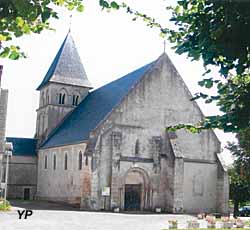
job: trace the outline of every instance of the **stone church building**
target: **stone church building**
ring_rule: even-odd
[[[102,210],[111,210],[115,208],[122,210],[154,210],[159,207],[163,211],[175,213],[218,212],[226,213],[228,209],[228,176],[225,168],[220,159],[221,146],[218,139],[212,130],[204,131],[198,134],[192,134],[184,130],[173,132],[168,132],[165,127],[182,123],[195,123],[203,119],[203,114],[195,101],[190,101],[192,96],[184,82],[167,55],[163,53],[158,59],[116,80],[97,89],[93,90],[84,69],[72,38],[69,32],[63,42],[47,73],[37,89],[40,93],[40,103],[37,112],[37,122],[35,140],[13,139],[14,143],[18,141],[20,149],[16,148],[16,154],[22,156],[21,152],[37,160],[32,163],[37,167],[33,180],[32,197],[39,199],[67,202],[80,205],[81,209]],[[13,190],[13,196],[18,194],[18,190]],[[22,141],[26,147],[26,152],[22,148]],[[33,145],[26,144],[30,141]]]

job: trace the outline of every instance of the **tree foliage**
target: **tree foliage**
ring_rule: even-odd
[[[194,100],[201,98],[205,100],[205,103],[215,102],[223,114],[222,115],[208,116],[201,121],[197,124],[189,125],[191,124],[180,124],[168,128],[173,131],[181,128],[185,128],[189,130],[192,127],[193,132],[198,132],[204,129],[210,129],[219,128],[226,132],[233,132],[237,133],[243,130],[248,128],[250,124],[250,109],[249,105],[250,97],[250,76],[247,72],[247,74],[238,75],[230,77],[223,83],[221,80],[205,79],[199,82],[203,87],[209,88],[213,87],[213,86],[217,88],[217,94],[212,96],[202,93],[197,93],[193,99]]]
[[[19,46],[11,45],[7,46],[3,44],[7,41],[11,41],[13,38],[17,38],[28,34],[35,33],[39,34],[46,29],[51,29],[50,24],[51,19],[59,19],[55,6],[60,6],[65,8],[71,11],[76,10],[81,13],[84,9],[83,0],[16,0],[1,0],[0,3],[0,58],[9,58],[15,60],[25,56],[24,52],[21,51]],[[99,4],[102,8],[109,11],[112,9],[118,10],[121,7],[128,8],[124,3],[120,5],[114,1],[99,0]]]
[[[247,1],[225,1],[203,0],[182,0],[174,7],[167,7],[173,12],[171,20],[176,24],[176,30],[171,30],[167,31],[167,35],[170,42],[174,43],[174,49],[179,54],[185,53],[193,60],[202,60],[206,70],[205,75],[211,72],[211,66],[215,66],[219,68],[219,72],[222,76],[222,80],[214,80],[214,78],[205,78],[199,82],[200,86],[208,88],[217,87],[217,95],[210,95],[200,92],[194,96],[193,100],[204,99],[206,103],[216,102],[223,114],[223,115],[210,116],[206,117],[197,124],[193,124],[192,130],[197,133],[203,129],[218,128],[226,132],[237,132],[245,129],[250,126],[250,109],[248,105],[250,97],[250,83],[249,78],[250,54],[249,50],[250,46],[250,19],[249,15],[250,5]],[[190,129],[190,124],[180,124],[173,127],[168,127],[169,129],[174,130],[182,128]]]
[[[249,128],[242,131],[240,131],[237,135],[238,143],[228,143],[227,147],[235,157],[236,159],[234,163],[234,167],[229,171],[230,181],[230,196],[234,203],[235,209],[235,216],[237,213],[239,204],[243,205],[246,201],[250,201],[250,145],[250,128]]]
[[[0,3],[0,57],[7,57],[15,60],[20,57],[24,57],[26,55],[20,51],[20,47],[12,45],[8,46],[5,46],[5,41],[10,41],[14,38],[33,33],[39,33],[45,29],[51,29],[49,25],[49,20],[53,18],[58,19],[58,14],[55,10],[53,6],[55,5],[65,7],[69,10],[74,10],[83,11],[83,7],[82,0],[43,0],[39,1],[35,0],[1,0]]]
[[[171,19],[177,27],[177,30],[171,30],[169,39],[176,44],[176,52],[180,54],[185,53],[194,60],[202,59],[205,66],[214,65],[219,66],[221,74],[227,77],[230,70],[236,70],[237,74],[243,74],[245,70],[249,68],[250,62],[249,50],[250,44],[250,16],[249,18],[250,5],[248,1],[228,1],[206,0],[183,0],[178,2],[177,6],[169,9],[173,9],[173,15]]]

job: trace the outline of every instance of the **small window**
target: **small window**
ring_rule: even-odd
[[[48,167],[47,168],[48,164],[47,160],[48,162],[47,155],[45,155],[44,164],[44,168],[47,169]]]
[[[61,104],[62,98],[62,94],[60,92],[59,96],[59,100],[58,103]]]
[[[80,96],[76,96],[75,103],[76,107],[78,105],[79,97]]]
[[[72,105],[75,106],[77,106],[79,101],[79,96],[77,95],[73,95]]]
[[[65,104],[65,94],[63,94],[62,97],[62,104]]]
[[[79,170],[82,170],[82,152],[80,150],[79,155],[79,160],[78,158],[79,162],[78,161],[79,164]]]
[[[68,159],[67,154],[65,154],[64,161],[64,169],[67,170],[68,168]]]
[[[65,104],[65,93],[60,93],[59,96],[59,104]]]
[[[85,165],[88,166],[88,156],[86,156],[85,161]]]
[[[140,149],[140,144],[138,139],[137,138],[135,145],[135,155],[139,155]]]
[[[40,102],[41,106],[41,107],[45,105],[44,98],[44,91],[41,95],[41,104]]]
[[[54,155],[53,160],[53,169],[56,170],[56,155]]]

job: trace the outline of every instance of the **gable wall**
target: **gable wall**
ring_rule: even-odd
[[[123,143],[128,147],[124,150],[127,156],[133,154],[133,146],[135,145],[136,135],[142,143],[141,148],[145,156],[149,154],[150,146],[147,140],[153,136],[160,136],[165,137],[165,129],[167,126],[174,125],[181,123],[196,123],[202,119],[202,114],[196,103],[189,100],[192,98],[183,82],[168,58],[161,57],[157,64],[137,85],[124,100],[119,107],[115,109],[109,118],[105,123],[111,123],[141,127],[139,133],[124,137]],[[177,131],[177,136],[183,157],[187,158],[209,160],[213,161],[216,159],[214,153],[218,153],[220,150],[220,144],[215,134],[211,131],[204,131],[199,134],[192,134],[185,130]]]
[[[99,190],[104,186],[116,185],[116,190],[121,189],[121,185],[113,182],[114,174],[116,177],[115,181],[122,181],[122,175],[135,165],[131,162],[120,161],[120,169],[116,170],[113,165],[114,161],[114,156],[111,140],[111,135],[114,130],[122,133],[122,139],[120,149],[121,156],[131,157],[135,157],[135,148],[137,138],[140,144],[140,150],[139,157],[152,159],[154,156],[154,151],[152,151],[152,137],[159,136],[163,139],[163,146],[162,153],[167,158],[162,158],[160,163],[161,167],[161,171],[155,172],[154,167],[154,163],[136,163],[136,165],[146,170],[148,173],[152,182],[151,193],[152,198],[151,203],[155,204],[154,208],[161,205],[169,211],[180,212],[185,210],[190,211],[184,201],[188,200],[188,196],[184,196],[185,190],[192,186],[190,180],[193,176],[183,178],[184,170],[189,170],[190,164],[186,164],[182,161],[182,171],[174,170],[174,165],[171,159],[171,149],[169,146],[169,141],[166,136],[166,126],[175,125],[181,123],[196,123],[202,119],[202,114],[195,102],[189,101],[192,97],[178,74],[168,58],[162,56],[157,63],[131,91],[119,106],[115,108],[108,118],[93,133],[93,135],[101,131],[104,144],[101,151],[101,163],[99,175]],[[216,196],[216,178],[212,178],[210,174],[217,170],[215,154],[220,151],[220,144],[215,134],[211,131],[204,131],[199,134],[192,134],[184,130],[176,131],[178,145],[180,152],[185,159],[200,161],[209,161],[208,165],[204,163],[206,169],[211,181],[207,188],[211,185],[211,191],[207,190],[204,194],[212,194]],[[209,202],[207,195],[202,198],[205,203]],[[118,199],[111,197],[111,204]],[[215,204],[211,203],[211,209],[215,210]],[[195,206],[200,206],[203,202],[198,202]],[[195,164],[199,168],[199,162]],[[189,187],[185,187],[187,182]]]

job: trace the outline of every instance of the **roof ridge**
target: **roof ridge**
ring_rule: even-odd
[[[135,73],[133,72],[137,71],[142,68],[153,64],[157,61],[152,61],[154,62],[151,62],[143,66],[132,71],[131,71],[125,75],[117,79],[113,80],[112,81],[107,83],[92,91],[89,93],[93,93],[98,90],[104,87],[114,83],[120,80],[121,80],[126,77],[132,73]]]
[[[33,140],[37,140],[37,138],[33,138],[21,137],[13,137],[7,136],[6,139],[8,138],[11,139],[24,139]]]

